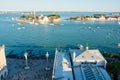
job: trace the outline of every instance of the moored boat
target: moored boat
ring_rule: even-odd
[[[120,43],[118,43],[118,48],[120,48]]]
[[[120,21],[117,23],[120,24]]]

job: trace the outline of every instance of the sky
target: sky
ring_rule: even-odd
[[[120,0],[0,0],[0,11],[34,11],[32,10],[41,11],[91,11],[106,12],[120,12]]]

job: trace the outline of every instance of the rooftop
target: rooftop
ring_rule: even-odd
[[[111,80],[111,79],[104,66],[106,66],[107,61],[104,58],[99,51],[100,50],[94,49],[96,50],[76,50],[78,49],[74,50],[70,49],[70,56],[69,53],[65,52],[60,52],[56,53],[56,56],[55,54],[56,59],[55,59],[54,63],[56,66],[55,65],[53,69],[54,71],[54,79],[65,80],[69,80],[67,79],[72,80]],[[104,64],[100,62],[105,62]],[[77,62],[77,66],[76,64]]]
[[[88,63],[84,64],[77,66],[74,67],[75,79],[78,80],[111,80],[108,74],[104,68],[96,66],[95,64],[91,63]],[[79,74],[78,75],[78,73],[79,73]],[[79,77],[80,76],[82,77]]]
[[[71,56],[73,59],[73,55],[74,51],[76,55],[75,57],[75,60],[84,61],[89,61],[87,60],[91,61],[89,60],[93,61],[106,60],[104,58],[99,51],[100,50],[94,49],[96,50],[82,50],[77,49],[73,50],[70,50]]]
[[[58,52],[55,56],[56,56],[56,60],[54,64],[55,64],[54,73],[54,78],[56,79],[65,80],[69,80],[67,79],[73,80],[72,70],[70,62],[70,59],[68,55],[62,52]]]

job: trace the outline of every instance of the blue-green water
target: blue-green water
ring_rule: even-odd
[[[60,22],[57,24],[63,24],[65,25],[61,25],[53,26],[49,24],[41,25],[36,25],[38,26],[27,24],[20,25],[16,22],[11,20],[12,17],[19,17],[22,15],[20,14],[0,14],[0,44],[5,44],[6,48],[6,54],[8,54],[12,51],[10,50],[14,50],[15,51],[11,54],[16,54],[20,55],[24,53],[26,51],[28,51],[32,49],[32,54],[43,54],[47,51],[48,51],[52,54],[54,54],[53,52],[55,49],[56,48],[65,50],[69,48],[77,48],[78,44],[82,44],[85,48],[86,44],[88,44],[90,49],[98,49],[102,52],[110,52],[119,53],[120,51],[120,50],[118,47],[118,43],[120,43],[120,23],[119,25],[117,21],[68,21],[65,19],[72,16],[87,15],[93,15],[94,13],[86,12],[82,13],[78,12],[77,13],[69,12],[64,13],[62,12],[58,12],[58,14],[60,14],[62,18]],[[46,15],[52,13],[42,13]],[[105,13],[108,14],[110,13]]]

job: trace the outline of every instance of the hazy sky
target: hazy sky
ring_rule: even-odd
[[[35,9],[38,11],[107,11],[105,12],[110,11],[120,11],[120,0],[0,0],[0,11],[33,11]]]

